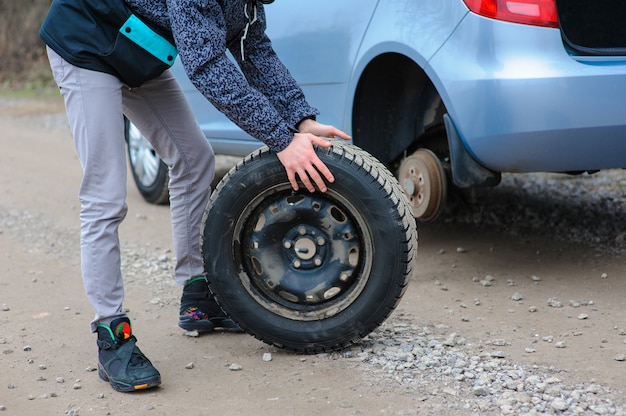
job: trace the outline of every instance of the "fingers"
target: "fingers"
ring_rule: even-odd
[[[346,140],[351,140],[351,136],[344,132],[330,125],[325,125],[313,120],[308,119],[301,123],[300,128],[300,133],[309,133],[313,134],[317,136],[330,137],[339,137]]]
[[[308,191],[312,193],[315,192],[316,189],[313,183],[314,183],[321,192],[327,192],[327,187],[325,181],[315,167],[312,164],[309,169],[305,170],[303,173],[299,174],[300,179]],[[313,182],[311,182],[311,178]]]
[[[299,189],[298,183],[296,179],[296,175],[294,171],[290,169],[286,169],[287,174],[289,182],[290,182],[291,186],[294,191],[298,191]]]
[[[332,127],[331,137],[339,137],[345,140],[350,140],[353,138],[350,136],[346,133],[334,127]]]
[[[316,186],[319,191],[324,192],[328,191],[326,181],[331,183],[334,182],[334,177],[328,168],[317,156],[316,159],[306,166],[302,166],[294,172],[293,181],[290,177],[290,182],[294,190],[298,191],[296,177],[297,176],[308,191],[312,193],[316,191]]]
[[[314,179],[315,183],[322,192],[326,192],[327,188],[324,179],[330,183],[334,183],[335,179],[333,175],[327,166],[318,158],[316,158],[317,160],[315,164],[315,170],[318,180]]]
[[[327,140],[321,137],[315,136],[311,136],[311,140],[310,138],[311,143],[320,147],[328,148],[329,147],[333,145]]]
[[[321,192],[326,192],[327,188],[325,180],[331,183],[334,182],[334,177],[329,169],[319,158],[312,148],[311,149],[310,163],[307,164],[302,176],[300,178],[310,192],[314,192],[315,188],[310,180],[311,178],[313,182]],[[330,142],[322,138],[315,136],[311,136],[311,144],[326,148],[333,146]]]
[[[287,177],[294,191],[299,191],[298,179],[309,192],[313,193],[317,189],[322,192],[327,192],[326,180],[330,183],[334,182],[335,178],[334,177],[326,165],[316,156],[310,163],[295,165],[284,165],[287,173]]]

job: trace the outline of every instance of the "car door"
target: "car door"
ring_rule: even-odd
[[[295,78],[301,85],[310,103],[322,112],[318,120],[348,130],[350,129],[349,123],[343,119],[346,105],[347,84],[350,78],[358,50],[379,0],[278,0],[265,7],[268,23],[267,32],[279,56]]]

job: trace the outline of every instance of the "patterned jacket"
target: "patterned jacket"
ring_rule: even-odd
[[[270,40],[265,34],[266,22],[263,4],[255,0],[125,0],[132,11],[145,22],[173,40],[187,74],[194,85],[215,107],[250,135],[264,142],[272,151],[280,152],[290,143],[300,121],[315,117],[317,110],[308,104],[301,89],[274,52]],[[86,0],[54,0],[40,33],[45,42],[65,59],[76,66],[112,73],[102,59],[110,45],[99,45],[102,37],[97,25],[93,25],[93,16],[83,16],[75,11],[81,9]],[[237,64],[227,57],[227,49]],[[105,2],[118,0],[95,0]]]

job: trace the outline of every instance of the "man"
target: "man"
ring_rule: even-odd
[[[350,138],[339,129],[316,122],[317,110],[308,105],[300,88],[275,54],[265,32],[264,5],[274,0],[54,0],[40,31],[42,39],[46,42],[53,75],[65,100],[66,111],[83,171],[79,195],[81,203],[81,255],[83,280],[86,293],[96,313],[90,329],[98,335],[99,376],[119,391],[131,391],[158,386],[161,381],[160,374],[136,345],[129,318],[122,310],[124,292],[121,272],[118,227],[126,214],[126,170],[123,114],[141,130],[170,170],[170,204],[176,262],[174,276],[182,290],[179,326],[187,330],[212,331],[217,328],[234,331],[241,330],[219,307],[210,293],[204,275],[199,239],[202,214],[209,198],[214,172],[214,153],[198,125],[180,88],[167,68],[178,53],[190,79],[209,101],[243,129],[269,146],[278,156],[294,189],[299,187],[298,179],[309,191],[327,191],[325,181],[334,181],[332,174],[314,152],[313,145],[325,147],[330,145],[323,137]],[[239,68],[225,54],[231,52]]]

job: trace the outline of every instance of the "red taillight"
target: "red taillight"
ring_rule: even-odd
[[[486,17],[510,22],[549,27],[558,27],[558,20],[555,0],[463,0],[470,10],[475,13]]]

